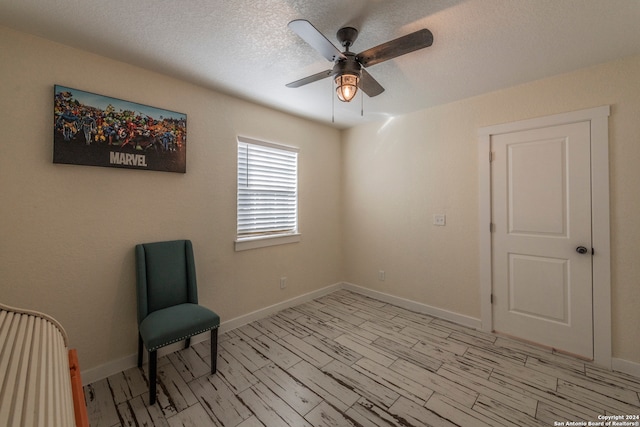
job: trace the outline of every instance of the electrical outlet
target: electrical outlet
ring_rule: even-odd
[[[285,289],[287,286],[287,277],[281,277],[280,280],[280,289]]]
[[[434,214],[433,217],[433,224],[437,226],[445,226],[446,224],[446,215],[444,214]]]
[[[380,281],[385,281],[386,277],[386,274],[384,270],[380,270],[379,272],[379,276],[378,276]]]

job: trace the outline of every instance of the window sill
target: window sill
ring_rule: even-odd
[[[264,247],[280,245],[300,242],[301,238],[301,234],[298,233],[294,234],[279,235],[269,236],[265,236],[240,239],[235,241],[235,251],[241,251],[260,248]]]

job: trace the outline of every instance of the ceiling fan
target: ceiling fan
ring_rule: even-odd
[[[332,69],[326,70],[287,84],[286,87],[295,88],[332,76],[335,78],[337,96],[341,101],[348,102],[352,100],[359,88],[371,98],[382,93],[384,89],[365,69],[365,68],[432,45],[433,41],[433,34],[427,29],[422,29],[366,50],[358,54],[349,51],[358,36],[358,30],[352,27],[345,27],[338,30],[336,37],[346,51],[342,52],[337,48],[307,20],[300,19],[289,22],[288,27],[301,38],[334,64]]]

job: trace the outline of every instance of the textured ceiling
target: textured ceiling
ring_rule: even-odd
[[[281,110],[331,124],[343,128],[437,105],[635,54],[640,54],[640,0],[634,0],[224,0],[0,0],[0,24],[88,51],[170,75]],[[386,91],[375,98],[359,97],[348,105],[335,100],[330,78],[296,89],[286,88],[285,84],[330,68],[331,64],[286,27],[289,20],[308,19],[330,40],[339,46],[334,33],[347,24],[361,30],[352,50],[358,52],[422,28],[429,28],[434,35],[434,46],[367,68]]]

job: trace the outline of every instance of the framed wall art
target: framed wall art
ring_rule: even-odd
[[[96,94],[55,84],[54,89],[54,163],[138,169],[186,173],[186,164],[187,118],[185,114]]]

